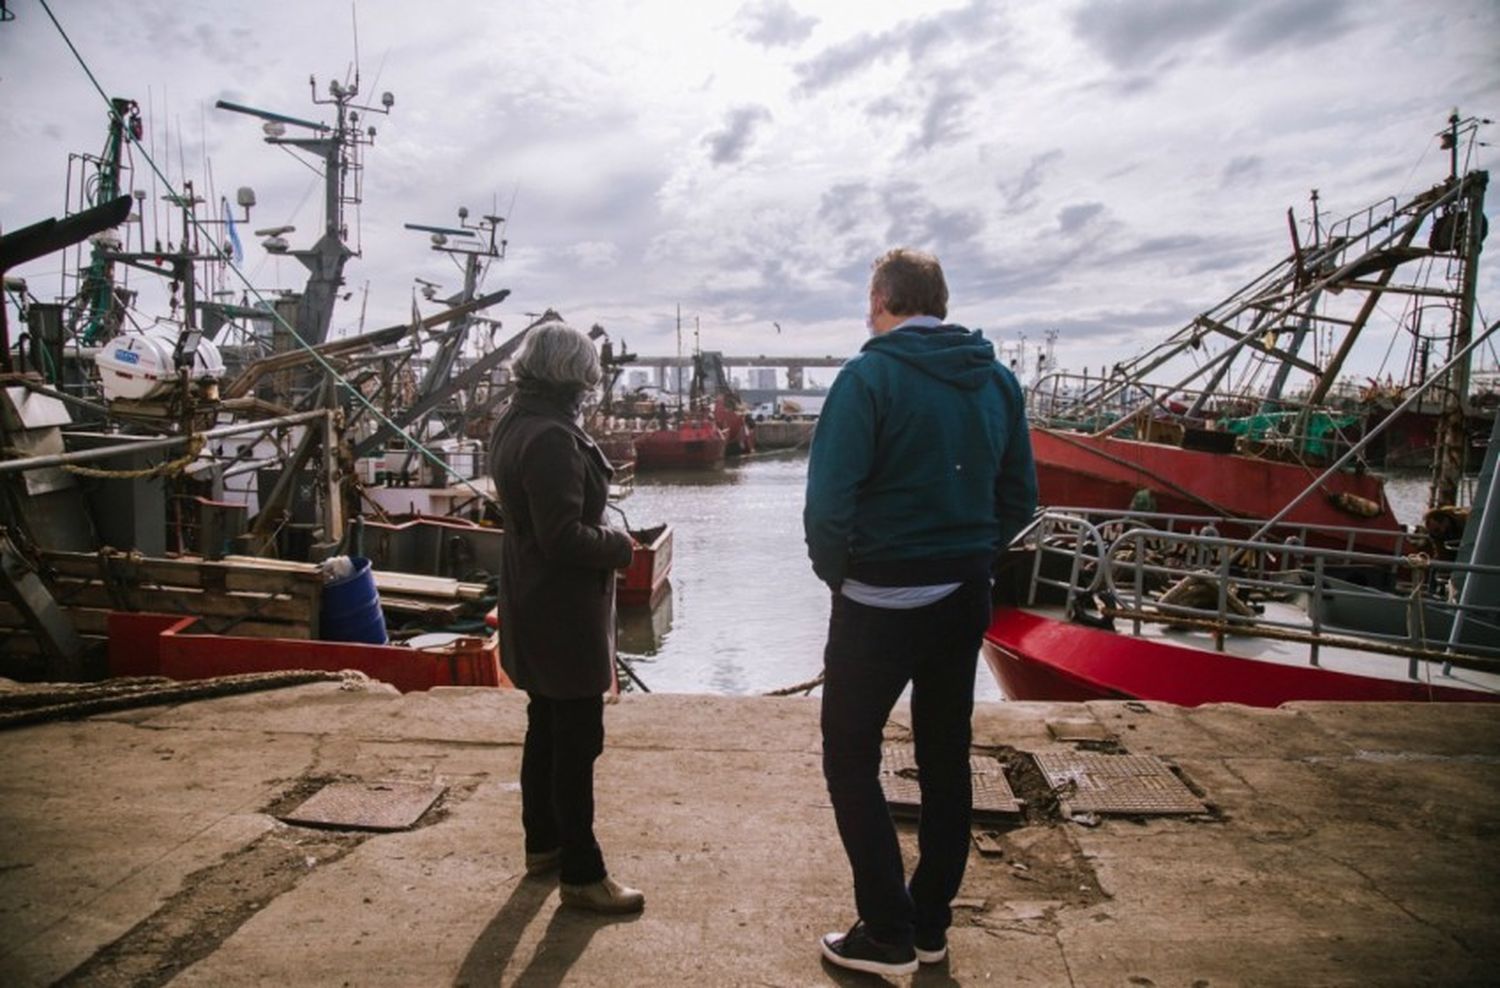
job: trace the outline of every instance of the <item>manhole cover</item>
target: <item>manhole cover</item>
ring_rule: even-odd
[[[390,831],[410,828],[446,790],[445,786],[398,782],[330,783],[280,820],[288,823],[333,828]]]
[[[1087,813],[1144,815],[1197,814],[1207,809],[1158,757],[1145,755],[1111,755],[1077,752],[1043,752],[1031,754],[1057,796],[1064,816]]]
[[[913,748],[909,745],[893,745],[884,747],[880,779],[885,797],[893,812],[914,815],[920,808],[920,792]],[[1017,815],[1023,810],[1011,789],[999,762],[991,758],[970,756],[975,815]]]

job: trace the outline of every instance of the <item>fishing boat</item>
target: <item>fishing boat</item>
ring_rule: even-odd
[[[721,465],[725,462],[727,441],[723,432],[716,424],[711,410],[691,409],[668,413],[663,408],[662,423],[658,427],[638,434],[635,439],[638,469],[704,469]]]
[[[483,633],[483,614],[492,604],[501,527],[482,456],[495,410],[514,390],[501,367],[541,319],[500,341],[497,321],[472,318],[510,293],[479,291],[490,262],[504,256],[503,216],[459,213],[456,225],[409,224],[463,271],[463,288],[442,298],[437,282],[415,279],[443,311],[424,317],[413,292],[411,322],[353,336],[329,332],[345,260],[353,256],[345,207],[360,203],[357,187],[346,185],[375,134],[370,115],[390,111],[393,97],[363,103],[357,70],[312,99],[334,115],[330,125],[221,101],[218,108],[263,120],[267,144],[319,159],[327,209],[320,236],[309,249],[291,249],[288,225],[259,231],[266,252],[298,257],[311,272],[303,289],[236,305],[210,300],[200,284],[241,256],[235,224],[248,224],[254,193],[241,190],[238,220],[226,200],[207,210],[188,184],[169,190],[170,222],[154,238],[131,201],[126,146],[144,133],[135,103],[113,100],[105,155],[83,157],[78,175],[70,168],[67,215],[0,238],[0,269],[91,239],[67,268],[68,295],[46,303],[9,277],[28,332],[15,346],[0,310],[0,562],[0,672],[16,678],[76,679],[108,674],[190,677],[287,668],[356,668],[411,689],[443,684],[500,685],[494,636]],[[319,564],[345,555],[360,560],[369,577],[357,622],[341,621]],[[171,281],[171,313],[140,332],[125,327],[150,321],[121,275],[136,268]],[[642,540],[644,595],[661,595],[670,563],[670,528]],[[413,648],[387,645],[387,637],[418,643]]]
[[[617,601],[621,607],[654,608],[670,590],[669,578],[673,551],[673,530],[669,525],[663,524],[647,529],[629,531],[635,543],[631,565],[617,573]]]
[[[1301,492],[1323,464],[1336,459],[1359,439],[1359,419],[1328,404],[1360,341],[1388,350],[1400,339],[1425,347],[1438,340],[1454,355],[1472,339],[1478,256],[1485,236],[1484,203],[1487,172],[1459,170],[1460,147],[1484,122],[1454,114],[1440,137],[1451,153],[1448,178],[1403,201],[1392,196],[1333,223],[1321,216],[1316,192],[1306,227],[1288,210],[1291,250],[1280,261],[1156,346],[1092,379],[1061,372],[1043,374],[1028,391],[1042,503],[1104,509],[1142,508],[1250,519],[1270,517]],[[1322,477],[1317,497],[1302,499],[1288,520],[1306,524],[1315,539],[1323,525],[1356,525],[1379,531],[1398,527],[1380,482],[1356,459],[1345,470]],[[1468,361],[1450,363],[1443,381],[1437,448],[1436,504],[1454,504],[1468,446],[1465,436]],[[1389,540],[1374,539],[1366,548],[1388,550]]]
[[[1109,513],[1085,509],[1048,509],[1013,546],[1002,564],[993,619],[984,637],[983,654],[1006,697],[1032,700],[1147,699],[1192,706],[1217,701],[1270,707],[1294,700],[1500,702],[1500,441],[1497,425],[1460,538],[1448,543],[1423,532],[1390,531],[1388,551],[1370,551],[1369,529],[1298,524],[1277,517],[1260,524],[1249,538],[1228,537],[1223,529],[1244,520],[1143,512]]]

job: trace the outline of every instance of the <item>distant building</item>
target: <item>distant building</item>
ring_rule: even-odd
[[[748,378],[748,388],[756,390],[772,390],[776,388],[776,370],[772,368],[749,368],[747,372]]]
[[[631,370],[627,373],[626,380],[626,386],[628,390],[636,390],[647,386],[651,380],[651,376],[649,372],[644,370]]]
[[[662,368],[659,377],[659,387],[664,391],[670,393],[681,393],[686,394],[688,390],[688,384],[692,368],[668,366]]]

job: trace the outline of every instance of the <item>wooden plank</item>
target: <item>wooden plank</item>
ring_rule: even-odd
[[[262,622],[286,622],[307,625],[316,611],[307,598],[281,598],[265,595],[208,592],[185,589],[164,589],[142,584],[121,588],[121,600],[128,606],[120,607],[112,591],[101,583],[66,580],[58,580],[51,586],[56,599],[65,606],[150,611],[220,617],[249,617]]]
[[[215,629],[224,628],[223,634],[242,637],[308,640],[314,637],[314,630],[308,621],[273,621],[256,618],[241,621],[229,627],[234,615],[219,614],[204,617],[203,622],[193,627],[191,633],[214,633]],[[74,622],[75,628],[85,639],[91,636],[105,639],[108,632],[109,615],[117,609],[111,607],[72,606],[63,608]],[[18,610],[8,603],[0,603],[0,653],[5,649],[7,640],[31,637]],[[163,607],[162,613],[184,613]]]
[[[274,638],[308,640],[314,638],[308,626],[288,623],[274,623],[246,620],[228,627],[229,619],[221,617],[205,618],[188,633],[196,635],[221,633],[228,636],[251,638]],[[222,628],[222,632],[215,630]]]
[[[382,610],[426,618],[442,619],[448,621],[459,620],[464,610],[464,604],[460,602],[443,603],[427,601],[419,599],[381,595],[380,600]]]
[[[59,575],[102,580],[107,572],[112,579],[134,582],[148,582],[166,586],[190,587],[220,590],[293,593],[310,591],[314,587],[321,588],[321,578],[310,564],[302,564],[303,569],[291,570],[249,566],[219,561],[133,557],[123,554],[100,555],[84,553],[45,552],[43,556],[44,563]]]
[[[454,579],[400,571],[373,570],[372,574],[378,591],[383,595],[388,591],[408,597],[432,596],[465,600],[478,600],[487,595],[490,587],[484,583],[459,581]],[[225,561],[259,566],[269,569],[291,571],[302,568],[317,568],[312,564],[278,560],[268,560],[247,556],[226,556]]]

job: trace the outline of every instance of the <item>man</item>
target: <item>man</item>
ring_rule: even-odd
[[[875,261],[869,294],[869,340],[840,371],[823,406],[811,453],[803,521],[814,572],[833,590],[821,715],[825,775],[839,832],[852,868],[858,920],[847,934],[829,933],[820,942],[824,958],[841,967],[887,975],[906,974],[946,958],[951,908],[967,863],[972,800],[969,752],[977,653],[990,613],[990,570],[996,555],[1030,519],[1036,506],[1036,481],[1020,386],[979,332],[946,323],[948,291],[938,259],[918,251],[898,248]],[[919,860],[907,885],[899,844],[878,780],[882,737],[888,714],[908,683],[921,801]]]

